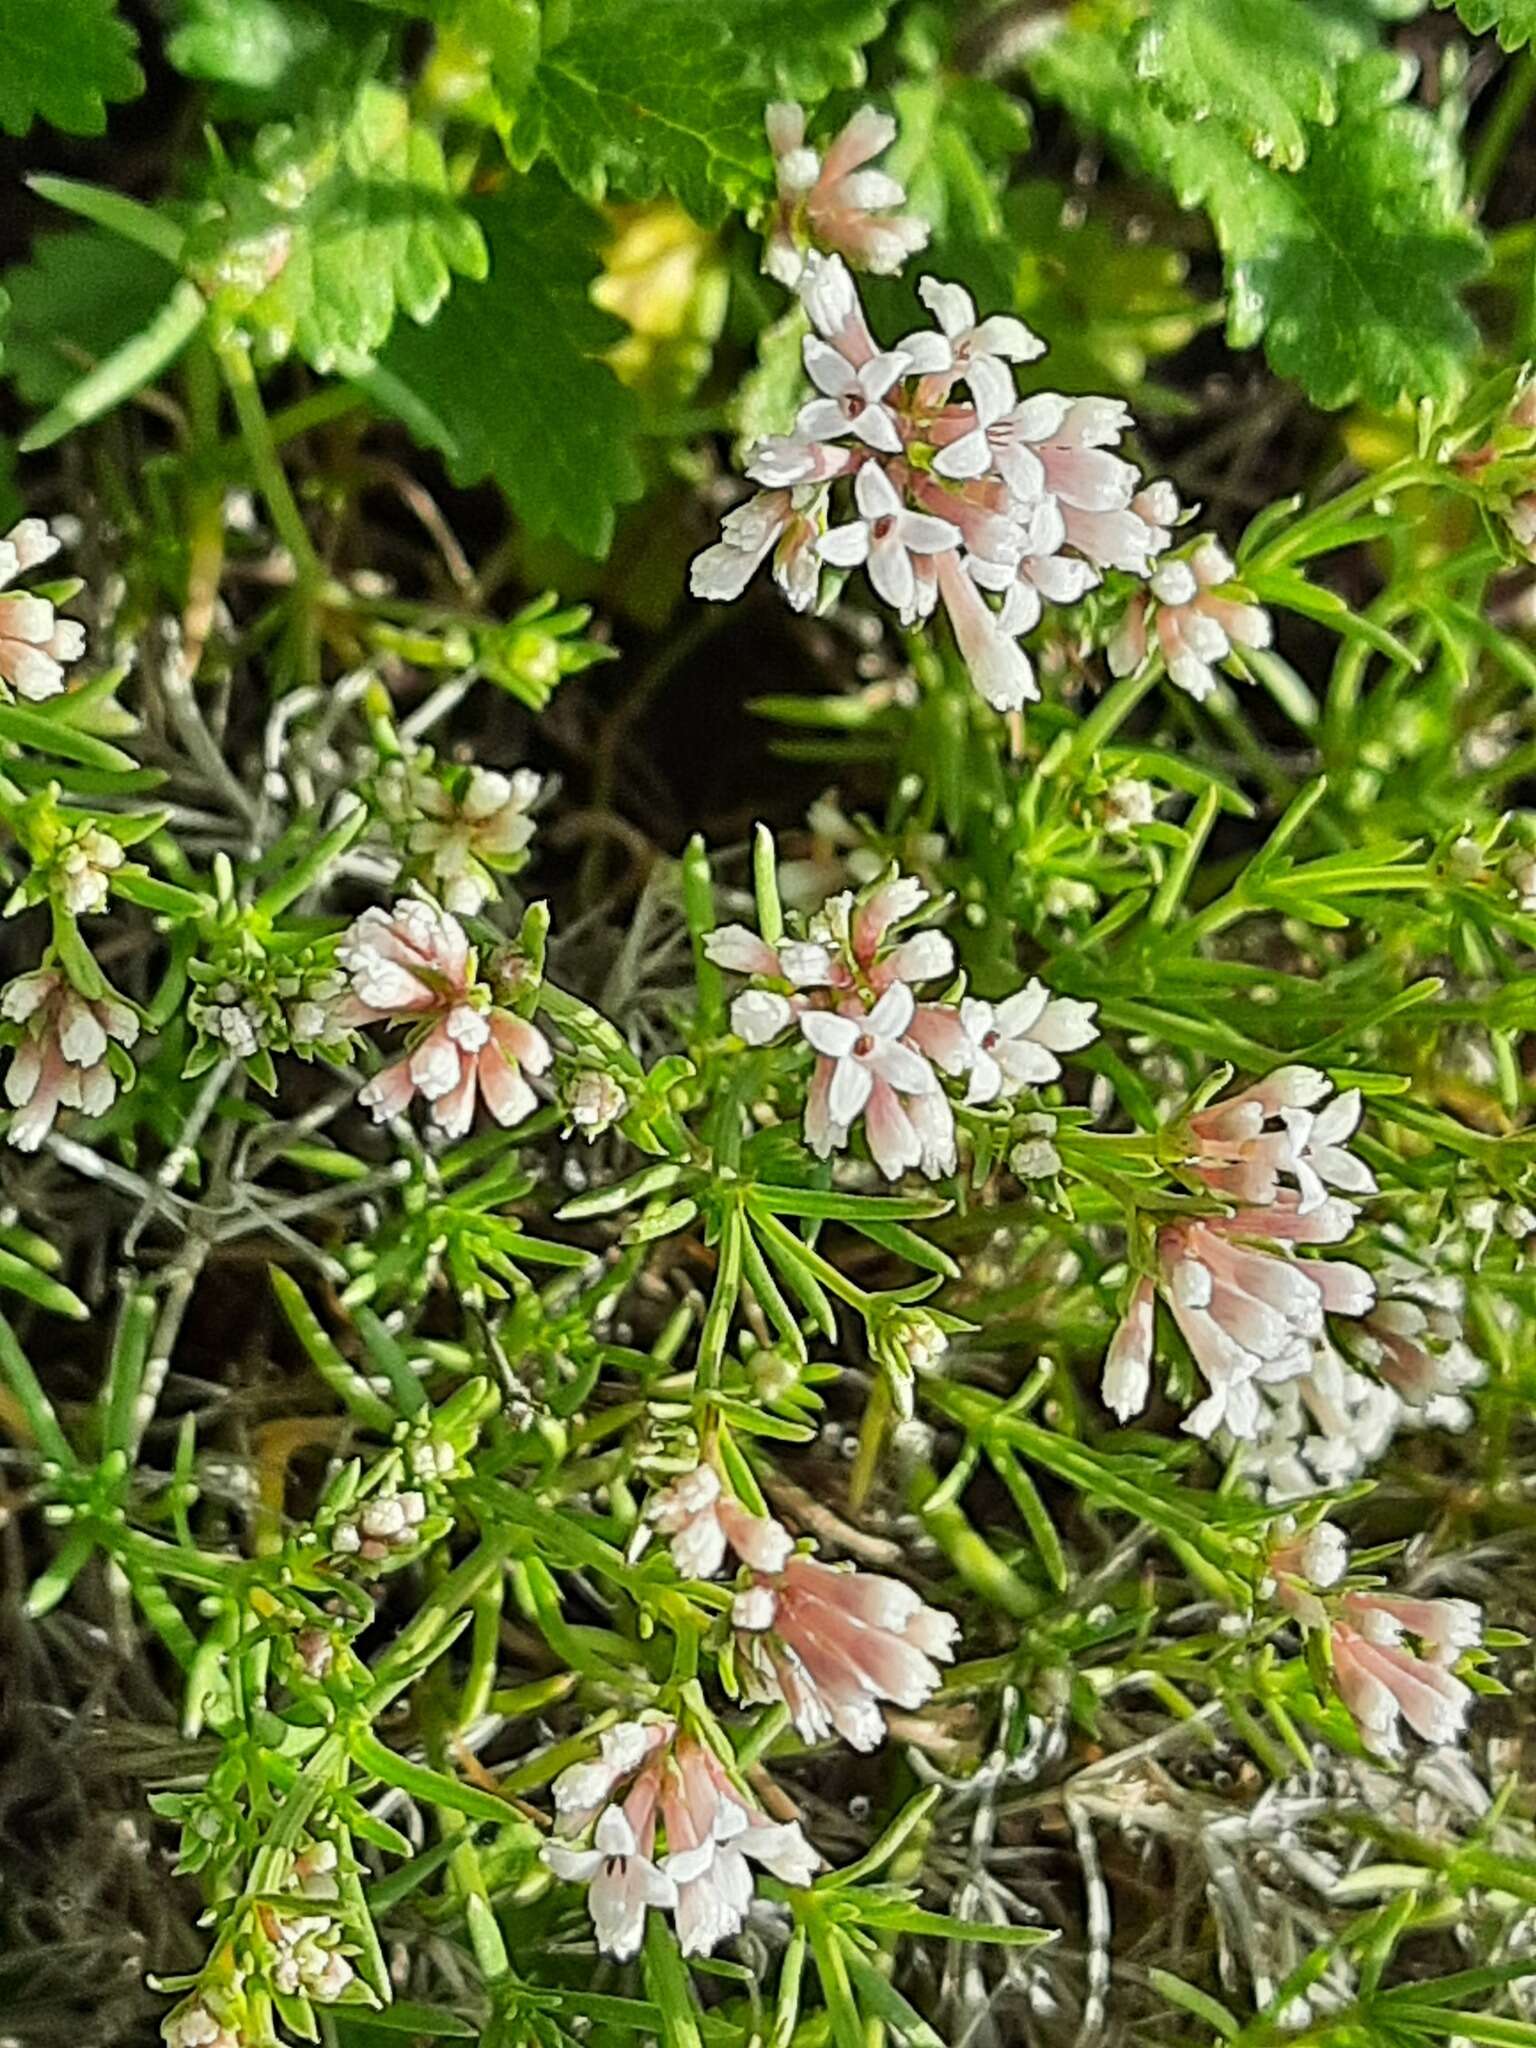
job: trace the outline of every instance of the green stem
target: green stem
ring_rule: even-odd
[[[323,580],[323,571],[282,465],[247,350],[228,343],[219,350],[220,365],[230,394],[254,476],[282,541],[292,557],[301,592],[312,593]]]
[[[1480,134],[1470,162],[1467,183],[1469,197],[1478,205],[1486,198],[1511,145],[1519,133],[1536,92],[1536,49],[1527,47],[1509,66],[1497,101]]]

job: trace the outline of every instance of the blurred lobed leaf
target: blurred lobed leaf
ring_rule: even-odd
[[[0,29],[0,128],[17,137],[25,134],[37,117],[73,134],[95,136],[106,130],[106,102],[129,100],[144,90],[144,76],[134,57],[136,35],[118,15],[112,0],[7,0]]]
[[[521,169],[548,155],[575,189],[596,202],[609,193],[639,199],[669,190],[700,220],[710,224],[768,185],[769,159],[762,123],[764,103],[782,92],[812,102],[834,87],[853,85],[863,77],[859,49],[884,27],[887,0],[718,0],[705,10],[688,0],[574,0],[539,17],[529,9],[491,10],[480,0],[461,0],[456,19],[487,51],[507,153]]]
[[[1137,76],[1151,85],[1157,98],[1170,114],[1187,121],[1218,120],[1257,156],[1286,169],[1297,169],[1308,156],[1308,126],[1334,122],[1339,110],[1338,85],[1341,64],[1369,50],[1376,40],[1370,24],[1359,11],[1300,0],[1278,7],[1269,0],[1155,0],[1150,13],[1133,33],[1130,47]]]
[[[1434,0],[1438,7],[1454,6],[1464,25],[1475,33],[1495,32],[1502,47],[1512,51],[1536,39],[1536,0]]]
[[[420,324],[431,319],[447,296],[454,272],[476,279],[486,274],[486,252],[480,228],[452,198],[442,148],[434,133],[414,117],[405,93],[367,81],[349,96],[324,96],[297,126],[271,125],[257,135],[249,163],[219,180],[211,214],[189,239],[188,266],[223,321],[249,329],[268,358],[296,351],[321,371],[365,364],[388,339],[398,309]]]
[[[1485,264],[1485,242],[1462,212],[1462,165],[1454,140],[1424,109],[1398,104],[1410,81],[1406,67],[1381,52],[1351,67],[1335,126],[1317,130],[1307,163],[1292,173],[1255,159],[1237,135],[1216,119],[1177,121],[1165,114],[1134,76],[1128,47],[1111,29],[1070,27],[1049,41],[1031,63],[1033,80],[1084,125],[1105,134],[1132,163],[1167,181],[1183,204],[1206,208],[1226,263],[1229,341],[1242,348],[1262,341],[1274,369],[1297,380],[1317,404],[1337,408],[1362,397],[1381,407],[1424,396],[1446,401],[1460,390],[1478,336],[1458,292]]]
[[[2,280],[11,305],[3,316],[4,366],[20,397],[31,406],[52,406],[91,368],[112,354],[152,319],[176,281],[174,267],[150,251],[110,233],[93,230],[40,234],[34,238],[28,262],[8,268]]]
[[[486,282],[457,291],[427,333],[398,329],[382,361],[390,381],[374,394],[398,409],[402,392],[420,407],[413,429],[441,450],[457,483],[495,480],[533,533],[558,533],[588,554],[602,554],[612,538],[615,508],[639,495],[643,483],[635,443],[640,408],[601,356],[623,331],[588,295],[600,268],[595,248],[604,230],[599,217],[546,170],[515,180],[476,210],[490,256]]]
[[[326,88],[336,89],[380,35],[378,16],[351,0],[239,0],[177,0],[174,25],[165,40],[165,55],[177,70],[214,88],[211,108],[217,118],[257,119],[282,118]]]

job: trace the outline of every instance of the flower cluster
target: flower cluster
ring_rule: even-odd
[[[1131,422],[1119,400],[1041,392],[1019,399],[1013,369],[1044,354],[1044,343],[1013,315],[979,318],[969,294],[958,285],[924,277],[917,290],[937,323],[883,351],[873,337],[847,266],[835,256],[806,258],[798,289],[814,331],[804,341],[804,364],[817,395],[802,407],[792,433],[760,443],[748,463],[747,476],[765,488],[726,518],[722,538],[693,564],[692,589],[701,598],[733,599],[771,552],[776,579],[795,609],[814,604],[822,563],[844,570],[863,565],[874,588],[908,626],[933,614],[941,600],[972,680],[989,705],[1010,711],[1040,694],[1018,636],[1038,624],[1044,602],[1075,603],[1112,568],[1145,578],[1169,542],[1179,503],[1169,483],[1144,487],[1134,466],[1115,452]],[[834,493],[851,495],[853,518],[828,526]]]
[[[1339,1586],[1348,1569],[1348,1545],[1341,1530],[1324,1521],[1272,1553],[1269,1567],[1279,1602],[1307,1628],[1327,1631],[1335,1684],[1367,1747],[1383,1756],[1401,1753],[1403,1724],[1428,1743],[1454,1743],[1464,1731],[1473,1693],[1452,1671],[1465,1652],[1479,1648],[1483,1638],[1482,1614],[1476,1604],[1460,1598],[1415,1598],[1390,1594],[1368,1583],[1347,1588],[1326,1601],[1319,1595]]]
[[[85,632],[78,622],[58,617],[54,606],[77,585],[51,586],[36,591],[12,588],[16,578],[51,560],[62,543],[41,518],[24,518],[0,542],[0,687],[29,701],[41,701],[60,694],[65,686],[64,669],[84,653]]]
[[[744,1695],[753,1701],[784,1702],[803,1741],[823,1741],[835,1733],[861,1752],[878,1748],[886,1731],[881,1701],[915,1712],[942,1682],[938,1664],[952,1660],[959,1627],[952,1616],[928,1605],[908,1586],[889,1577],[830,1566],[796,1550],[787,1530],[770,1517],[751,1514],[724,1492],[715,1471],[702,1465],[655,1498],[649,1518],[670,1535],[674,1562],[691,1576],[713,1576],[733,1549],[750,1575],[733,1600],[734,1660]]]
[[[418,1094],[429,1104],[432,1121],[448,1137],[462,1137],[470,1128],[481,1097],[497,1122],[510,1127],[531,1114],[538,1101],[525,1075],[545,1073],[553,1059],[547,1040],[533,1024],[497,1002],[491,986],[479,978],[477,956],[458,920],[427,898],[409,898],[387,911],[371,907],[351,925],[337,949],[336,959],[349,977],[350,991],[334,1012],[335,1020],[348,1028],[380,1022],[409,1025],[412,1033],[407,1056],[385,1068],[362,1089],[359,1099],[379,1121],[404,1114]]]
[[[190,962],[187,1018],[198,1038],[184,1070],[190,1077],[229,1055],[254,1063],[260,1073],[270,1055],[284,1052],[341,1059],[349,1042],[348,1027],[338,1019],[338,1004],[346,989],[345,977],[313,948],[282,946],[245,930],[211,948],[207,957]]]
[[[899,213],[907,196],[897,179],[867,166],[895,140],[896,122],[869,105],[856,112],[821,156],[806,144],[805,111],[796,103],[778,102],[767,107],[765,124],[773,156],[777,196],[763,253],[763,271],[793,290],[807,266],[806,244],[841,254],[855,269],[891,276],[928,243],[929,225],[917,216]]]
[[[1351,1202],[1327,1191],[1331,1187],[1368,1195],[1376,1186],[1367,1166],[1346,1146],[1361,1113],[1357,1090],[1331,1097],[1326,1075],[1294,1065],[1188,1119],[1186,1168],[1202,1186],[1236,1205],[1230,1213],[1164,1224],[1155,1237],[1155,1270],[1139,1279],[1106,1359],[1102,1397],[1122,1421],[1141,1410],[1148,1396],[1155,1335],[1155,1299],[1160,1294],[1211,1392],[1187,1416],[1184,1427],[1205,1438],[1221,1429],[1238,1438],[1255,1439],[1269,1422],[1269,1389],[1311,1379],[1320,1359],[1329,1360],[1326,1316],[1364,1317],[1377,1301],[1373,1277],[1356,1264],[1298,1256],[1300,1247],[1336,1245],[1351,1233],[1358,1213]]]
[[[379,778],[379,803],[405,850],[407,873],[438,897],[450,913],[473,916],[497,896],[500,876],[516,872],[535,833],[532,811],[544,788],[540,776],[524,768],[509,775],[477,764],[440,773],[432,769],[429,755],[414,762],[391,761]]]
[[[132,1078],[125,1050],[133,1046],[139,1034],[139,1016],[125,1003],[110,995],[93,999],[83,996],[57,967],[45,967],[12,980],[0,996],[0,1016],[20,1029],[3,1090],[15,1110],[6,1133],[9,1144],[22,1151],[36,1151],[48,1134],[61,1107],[77,1108],[94,1117],[104,1114],[116,1097],[118,1083]]]
[[[543,1862],[560,1878],[587,1885],[587,1904],[600,1950],[620,1960],[636,1955],[641,1945],[648,1906],[671,1912],[684,1955],[708,1954],[743,1927],[753,1896],[752,1862],[789,1884],[807,1885],[820,1860],[796,1823],[773,1823],[746,1797],[713,1749],[669,1718],[625,1722],[602,1732],[599,1758],[571,1766],[555,1778],[556,1838],[543,1848]]]
[[[770,944],[742,925],[725,925],[710,935],[705,948],[714,964],[751,977],[753,984],[732,1002],[731,1026],[747,1044],[762,1047],[793,1028],[816,1056],[804,1117],[805,1140],[821,1159],[848,1145],[851,1130],[862,1119],[871,1157],[889,1180],[914,1167],[932,1179],[955,1170],[955,1113],[939,1076],[965,1080],[965,1104],[982,1107],[1059,1076],[1058,1053],[1079,1048],[1093,1039],[1092,1005],[1054,997],[1035,979],[1002,1003],[918,999],[917,986],[950,978],[955,966],[953,946],[943,933],[925,928],[901,937],[899,930],[929,899],[916,879],[896,876],[861,891],[831,897],[807,923],[806,937]]]
[[[1263,650],[1271,644],[1272,631],[1268,614],[1232,586],[1236,572],[1232,560],[1216,540],[1206,535],[1183,557],[1166,559],[1152,572],[1147,589],[1134,593],[1106,651],[1111,673],[1123,677],[1142,667],[1154,639],[1171,680],[1197,701],[1204,701],[1215,689],[1214,665],[1230,659],[1235,649]]]

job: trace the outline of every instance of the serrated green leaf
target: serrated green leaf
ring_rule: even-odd
[[[712,223],[768,183],[769,159],[762,123],[765,102],[782,92],[813,101],[834,85],[853,85],[863,75],[857,51],[883,28],[887,0],[717,0],[705,9],[694,0],[571,0],[555,33],[547,10],[538,64],[499,76],[505,144],[514,163],[525,169],[547,154],[574,188],[595,202],[611,191],[640,199],[668,189],[701,221]]]
[[[1478,336],[1457,291],[1484,266],[1483,239],[1461,214],[1461,159],[1445,132],[1422,109],[1390,105],[1342,121],[1319,136],[1305,168],[1290,177],[1241,158],[1243,170],[1208,187],[1208,198],[1230,278],[1228,337],[1236,347],[1262,338],[1271,364],[1280,374],[1296,378],[1319,406],[1340,407],[1360,398],[1381,407],[1426,396],[1447,399],[1459,389]]]
[[[486,250],[479,226],[453,199],[441,145],[433,131],[414,119],[406,95],[370,81],[350,96],[323,101],[299,127],[269,126],[257,137],[250,165],[223,180],[216,214],[189,240],[189,267],[221,318],[252,331],[263,354],[274,359],[294,349],[319,371],[366,364],[384,344],[401,310],[419,324],[431,319],[448,295],[454,273],[478,280],[486,275]]]
[[[1536,0],[1435,0],[1436,5],[1443,8],[1453,5],[1463,24],[1474,33],[1496,32],[1499,43],[1506,50],[1515,50],[1536,38]]]
[[[1317,404],[1336,408],[1360,398],[1385,409],[1405,398],[1450,398],[1460,387],[1478,335],[1457,294],[1486,261],[1484,239],[1462,214],[1461,161],[1451,138],[1422,108],[1390,104],[1405,90],[1407,75],[1391,57],[1368,57],[1341,83],[1341,115],[1335,127],[1316,131],[1310,157],[1296,173],[1261,163],[1218,121],[1173,121],[1139,88],[1116,36],[1091,28],[1059,35],[1041,51],[1031,73],[1040,87],[1065,103],[1079,121],[1106,134],[1132,162],[1167,181],[1183,204],[1207,209],[1227,266],[1229,342],[1241,348],[1262,341],[1273,368],[1297,380]]]
[[[639,407],[599,354],[620,334],[618,324],[591,304],[587,293],[599,267],[594,247],[602,226],[596,215],[544,171],[519,179],[477,210],[490,255],[487,282],[457,292],[427,334],[397,330],[382,365],[440,423],[446,437],[438,441],[456,483],[469,484],[493,478],[533,533],[556,533],[591,555],[601,556],[611,542],[616,507],[640,495],[643,479],[635,447]]]
[[[53,407],[81,377],[145,328],[176,283],[173,266],[141,247],[110,234],[92,230],[40,234],[34,239],[29,262],[7,268],[2,281],[12,303],[5,324],[5,370],[28,406]]]
[[[130,100],[144,90],[144,76],[133,56],[136,40],[133,30],[119,17],[112,0],[7,0],[0,42],[0,128],[17,137],[25,134],[36,117],[75,135],[100,135],[106,128],[106,102]]]
[[[1272,0],[1157,0],[1130,45],[1135,69],[1170,113],[1191,121],[1215,120],[1224,125],[1255,155],[1292,170],[1306,161],[1309,126],[1332,123],[1338,115],[1338,79],[1340,63],[1364,53],[1374,40],[1363,17],[1349,19],[1301,0],[1277,7]]]

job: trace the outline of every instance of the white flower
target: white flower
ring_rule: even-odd
[[[961,1022],[975,1050],[966,1101],[980,1105],[1054,1079],[1062,1072],[1057,1053],[1080,1049],[1097,1037],[1093,1004],[1065,998],[1052,998],[1048,989],[1034,978],[1021,990],[997,1005],[967,997],[960,1003]]]
[[[822,396],[804,405],[796,421],[797,431],[811,441],[835,441],[851,433],[868,447],[889,454],[899,454],[904,446],[897,418],[883,400],[909,368],[908,358],[898,351],[877,354],[855,368],[838,348],[812,334],[803,342],[803,356],[808,376]]]
[[[64,667],[84,654],[85,630],[77,621],[59,619],[50,600],[30,592],[7,589],[15,577],[49,560],[61,544],[41,519],[23,519],[0,544],[0,680],[29,701],[41,701],[60,693],[64,687]]]
[[[961,537],[958,528],[934,516],[906,509],[890,480],[880,468],[870,463],[860,470],[853,489],[860,519],[832,528],[817,542],[818,552],[825,561],[844,569],[863,564],[874,588],[906,621],[912,617],[918,594],[912,555],[934,555],[957,546]]]
[[[898,350],[909,355],[914,372],[951,381],[965,379],[978,411],[989,418],[999,417],[1016,398],[1011,364],[1032,361],[1045,353],[1045,345],[1022,321],[1010,315],[994,315],[978,322],[972,297],[963,287],[927,276],[918,281],[917,294],[938,323],[938,331],[915,332],[898,343]],[[948,474],[970,473],[951,469]]]
[[[834,1124],[845,1129],[853,1124],[869,1102],[877,1080],[902,1094],[917,1095],[937,1088],[937,1082],[925,1058],[901,1041],[912,1021],[915,1005],[909,986],[895,982],[862,1019],[827,1011],[805,1011],[800,1018],[801,1033],[812,1047],[832,1064],[826,1106]]]

